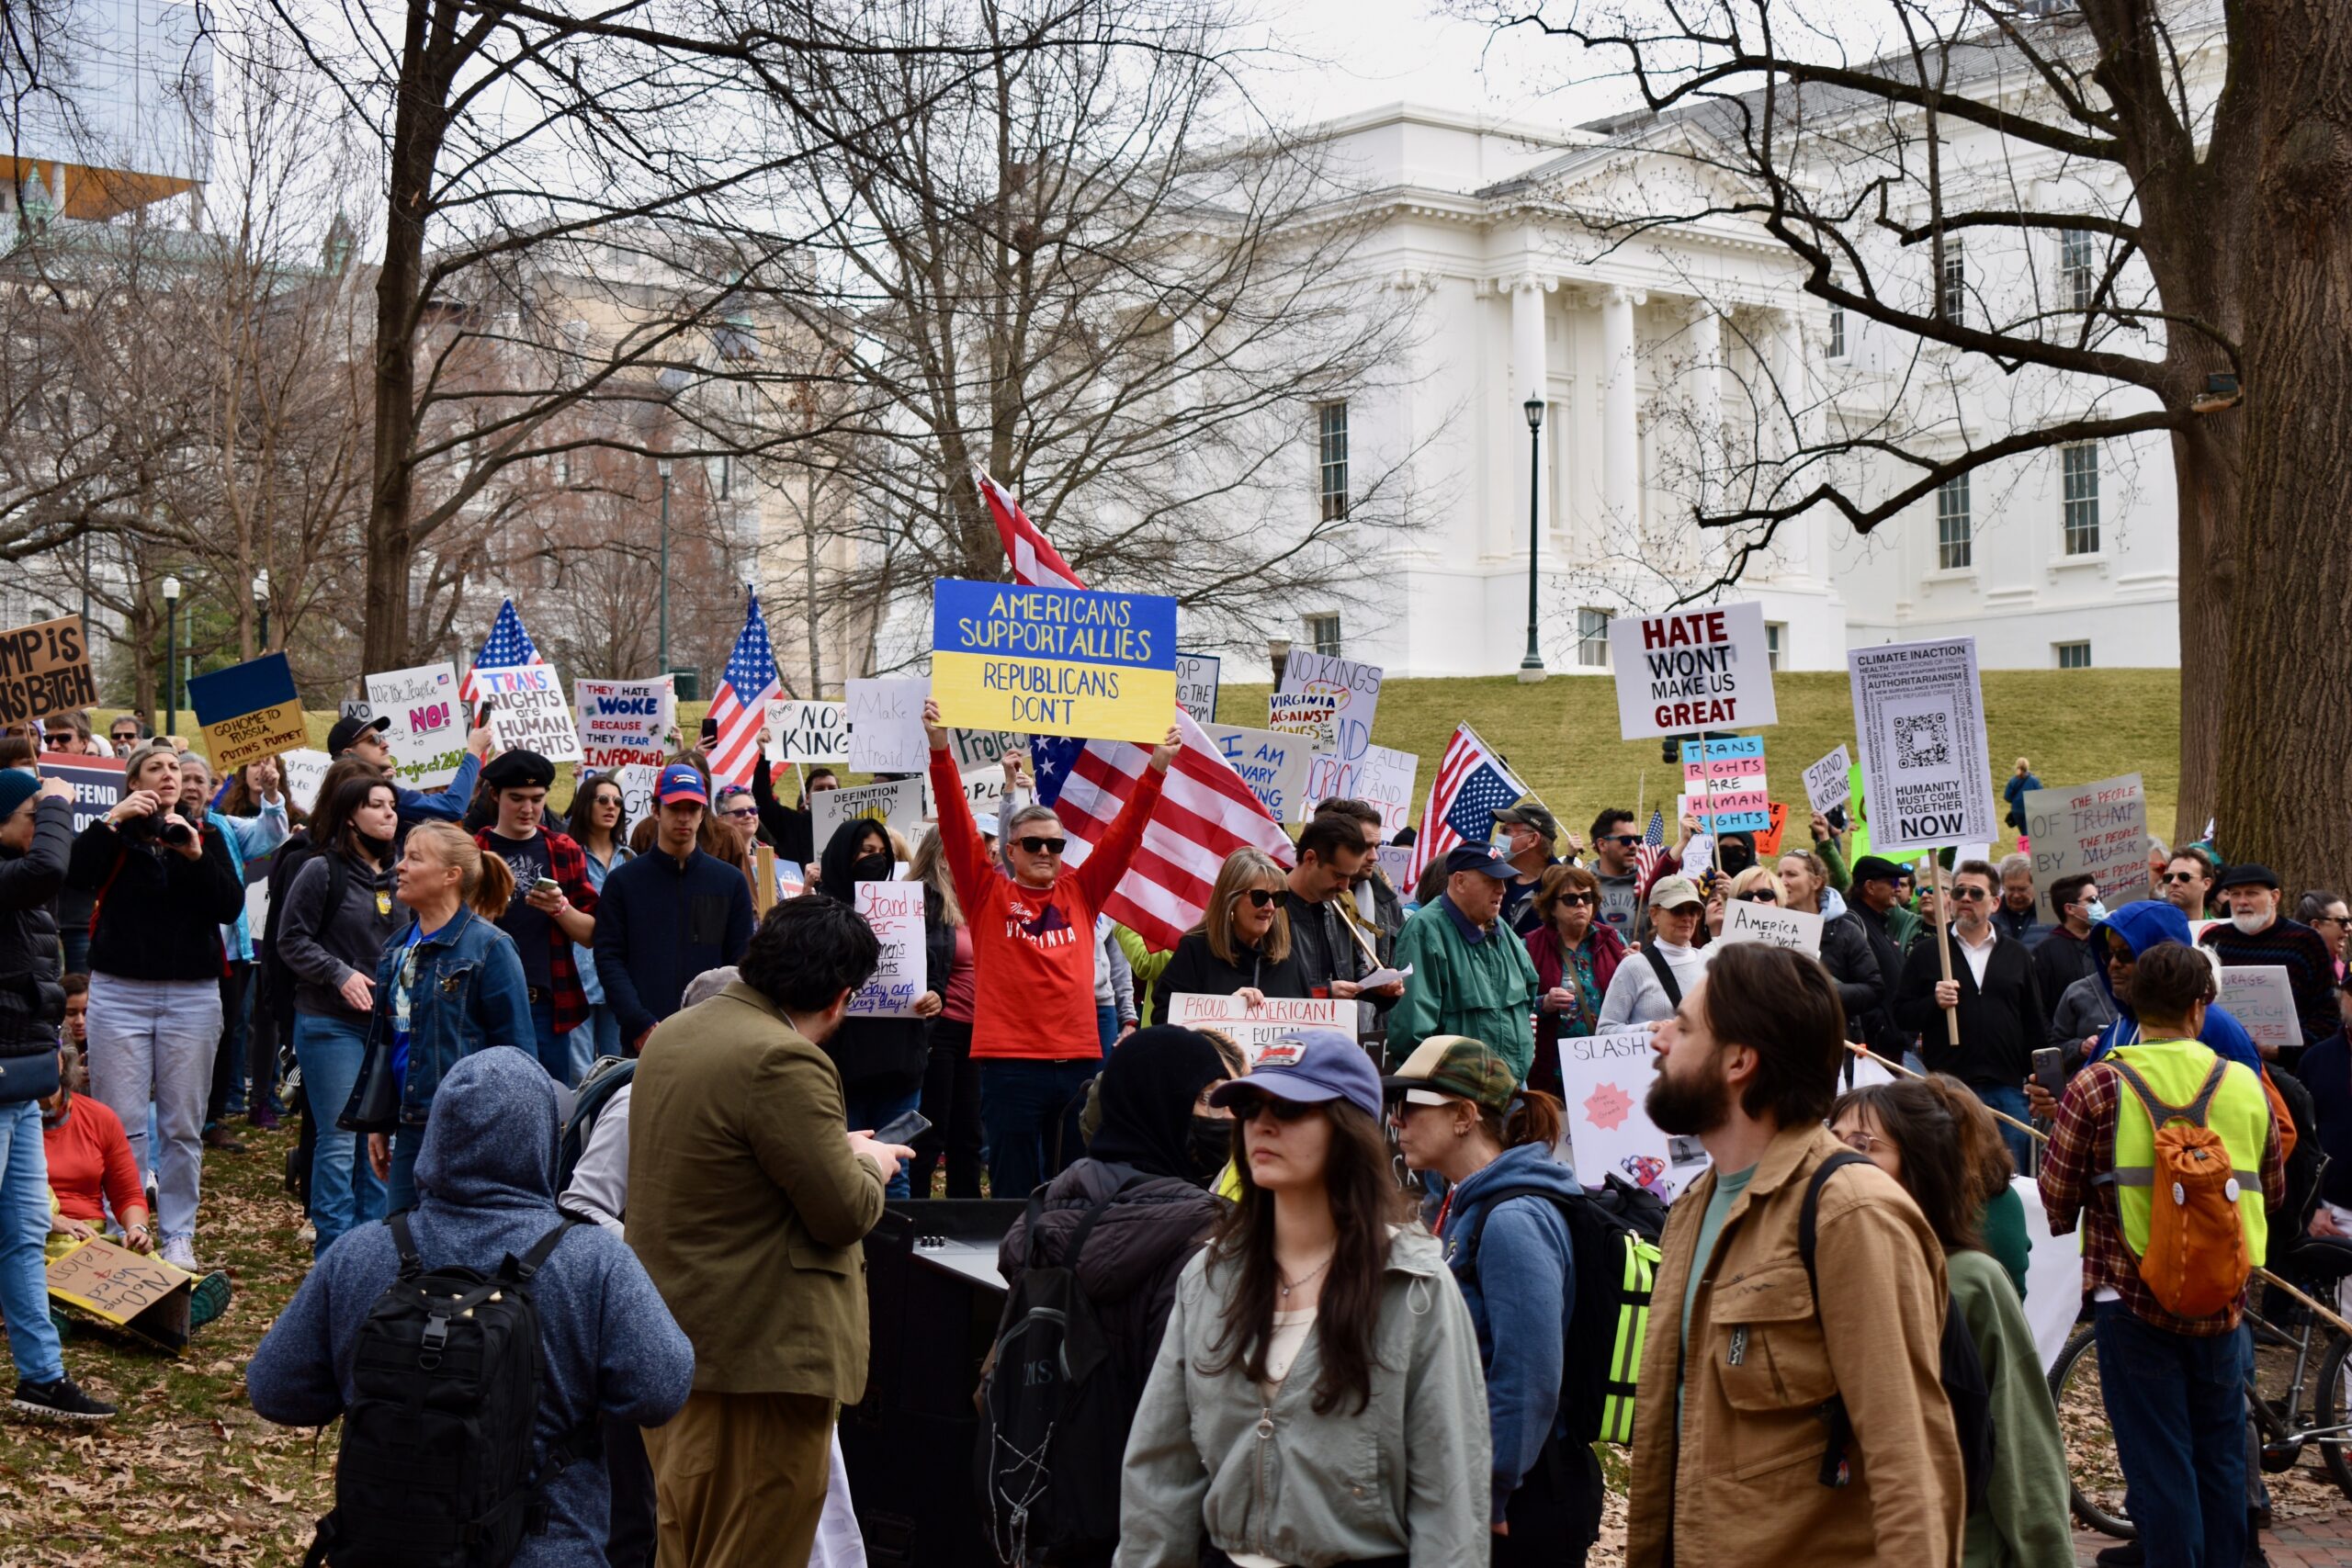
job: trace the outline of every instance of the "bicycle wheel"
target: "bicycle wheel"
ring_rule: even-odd
[[[2136,1539],[2137,1532],[2124,1506],[2124,1482],[2101,1392],[2093,1329],[2087,1325],[2075,1332],[2049,1374],[2049,1385],[2056,1408],[2070,1483],[2070,1504],[2075,1516],[2084,1526],[2123,1540]]]
[[[2314,1402],[2317,1425],[2325,1429],[2352,1420],[2352,1339],[2335,1334],[2319,1367]],[[2327,1470],[2340,1490],[2352,1498],[2352,1436],[2317,1438]]]

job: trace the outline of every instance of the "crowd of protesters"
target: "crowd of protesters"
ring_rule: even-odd
[[[217,779],[201,758],[127,721],[120,799],[76,834],[66,784],[0,767],[0,1291],[22,1416],[93,1422],[114,1413],[66,1374],[43,1261],[104,1236],[187,1278],[192,1333],[229,1307],[229,1279],[205,1267],[204,1158],[240,1151],[229,1122],[301,1120],[298,1180],[315,1264],[248,1369],[252,1404],[267,1420],[314,1427],[353,1411],[372,1308],[420,1268],[492,1270],[523,1258],[543,1338],[526,1562],[831,1562],[853,1538],[836,1421],[867,1387],[865,1238],[889,1202],[934,1196],[1027,1200],[997,1256],[1012,1300],[1075,1291],[1099,1338],[1114,1438],[1038,1481],[1018,1559],[1155,1567],[1582,1562],[1600,1529],[1604,1483],[1577,1385],[1579,1345],[1616,1344],[1630,1562],[2037,1563],[2071,1562],[2065,1452],[2024,1302],[2027,1188],[2059,1235],[2078,1229],[2109,1421],[2141,1539],[2101,1562],[2229,1565],[2259,1560],[2243,1409],[2247,1265],[2311,1242],[2352,1252],[2352,1076],[2344,898],[2194,846],[2150,848],[2150,897],[2109,908],[2090,876],[2037,888],[2025,856],[1912,866],[1855,850],[1846,823],[1813,814],[1804,843],[1680,828],[1673,843],[1611,807],[1580,838],[1526,799],[1399,889],[1380,871],[1381,812],[1357,800],[1321,802],[1283,858],[1245,847],[1204,873],[1198,921],[1161,949],[1111,917],[1182,741],[1171,728],[1082,860],[1012,754],[998,817],[976,820],[934,709],[925,710],[937,824],[911,844],[877,817],[814,833],[818,769],[786,805],[764,759],[741,784],[712,779],[709,732],[659,770],[642,821],[616,774],[582,774],[564,799],[554,762],[472,734],[456,781],[431,794],[401,784],[377,720],[339,719],[308,811],[267,762]],[[1645,1115],[1711,1162],[1663,1215],[1644,1315],[1600,1322],[1586,1234],[1599,1180],[1574,1168],[1560,1096],[1571,1043],[1631,1029],[1657,1054]],[[2227,1163],[2233,1272],[2195,1290],[2148,1270],[2162,1122],[2189,1106]],[[881,958],[856,886],[901,879],[922,886],[921,982],[899,1017],[853,1009]],[[1354,1028],[1299,1028],[1249,1055],[1216,1033],[1170,1026],[1174,997],[1336,1002]],[[2283,969],[2301,1041],[2258,1046],[2219,999],[2229,965]],[[1722,936],[1742,901],[1816,918],[1818,957]],[[1041,1533],[1069,1494],[1102,1497],[1091,1537]],[[983,1428],[1012,1398],[1004,1340],[983,1372]],[[759,886],[759,844],[806,877],[803,897]],[[74,715],[44,727],[53,751],[107,747]],[[2300,1136],[2329,1162],[2297,1191],[2288,1160]],[[266,855],[266,918],[248,919],[248,863]],[[322,1543],[372,1528],[343,1509]]]

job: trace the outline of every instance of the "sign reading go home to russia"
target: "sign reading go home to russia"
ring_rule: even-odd
[[[1737,603],[1647,616],[1623,616],[1611,622],[1609,637],[1619,700],[1622,739],[1631,740],[1715,728],[1752,728],[1778,722],[1770,672],[1768,634],[1760,604]]]
[[[1039,734],[1149,742],[1162,739],[1174,717],[1176,698],[1176,602],[1172,597],[946,580],[935,583],[932,693],[946,725]]]

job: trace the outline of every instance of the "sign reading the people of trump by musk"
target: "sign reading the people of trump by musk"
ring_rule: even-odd
[[[1851,695],[1861,752],[1872,852],[1883,855],[1998,839],[2001,824],[1992,784],[1974,637],[1856,648],[1849,652]]]
[[[1684,742],[1680,749],[1688,793],[1699,807],[1702,827],[1712,833],[1766,831],[1770,826],[1770,806],[1761,737],[1747,736]]]
[[[1357,1031],[1356,1004],[1325,998],[1267,998],[1253,1007],[1237,994],[1215,995],[1179,992],[1169,997],[1169,1016],[1160,1021],[1179,1027],[1213,1029],[1233,1039],[1253,1064],[1263,1048],[1306,1028],[1336,1029],[1352,1036]]]
[[[1737,603],[1646,616],[1623,616],[1611,621],[1609,635],[1619,702],[1622,739],[1632,740],[1719,728],[1756,728],[1777,723],[1767,630],[1760,604]]]
[[[1176,714],[1176,602],[1173,597],[942,579],[935,584],[932,692],[944,724],[1079,738],[1155,743],[1164,737]]]
[[[582,761],[579,738],[560,677],[553,666],[543,664],[497,668],[476,668],[473,678],[489,711],[493,743],[497,750],[529,750],[558,762]]]
[[[928,765],[928,743],[922,725],[922,709],[928,694],[928,682],[920,678],[852,679],[844,682],[849,721],[848,763],[853,770],[872,773],[922,773]]]
[[[900,881],[861,881],[855,884],[854,908],[871,927],[880,945],[879,961],[870,979],[851,998],[848,1011],[857,1016],[913,1017],[915,1002],[926,988],[924,908],[924,884]]]
[[[2044,902],[2045,919],[2058,916],[2047,904],[2052,883],[2081,873],[2093,876],[2102,900],[2111,908],[2153,897],[2147,856],[2147,813],[2142,776],[2135,773],[2077,786],[2027,791],[2024,798],[2037,898]]]
[[[215,774],[223,776],[247,763],[306,744],[309,731],[285,653],[274,652],[228,669],[193,677],[188,682],[189,695]]]
[[[1824,926],[1822,915],[1735,898],[1725,902],[1724,927],[1714,940],[1721,942],[1752,942],[1790,949],[1817,959]]]
[[[0,632],[0,723],[39,722],[50,715],[91,707],[98,701],[82,618],[75,615]]]
[[[845,703],[778,699],[767,703],[768,758],[773,765],[831,763],[846,763],[849,753],[849,732]]]
[[[382,736],[402,783],[420,789],[451,784],[464,756],[467,733],[454,663],[445,662],[366,676],[368,697],[364,717],[383,716],[390,721]]]
[[[670,679],[624,681],[576,679],[573,693],[577,707],[577,723],[583,769],[594,771],[662,764],[669,753],[668,736],[673,721],[673,689]]]
[[[2225,965],[2220,969],[2220,1002],[2245,1030],[2258,1046],[2300,1048],[2305,1042],[2289,974],[2283,965]]]
[[[1179,653],[1176,665],[1178,703],[1196,722],[1205,725],[1215,723],[1222,660],[1215,655]]]

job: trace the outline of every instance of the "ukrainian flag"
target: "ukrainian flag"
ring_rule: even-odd
[[[943,579],[935,584],[932,691],[944,723],[957,727],[1091,739],[1158,742],[1173,721],[1176,694],[1176,603],[1173,597]]]

